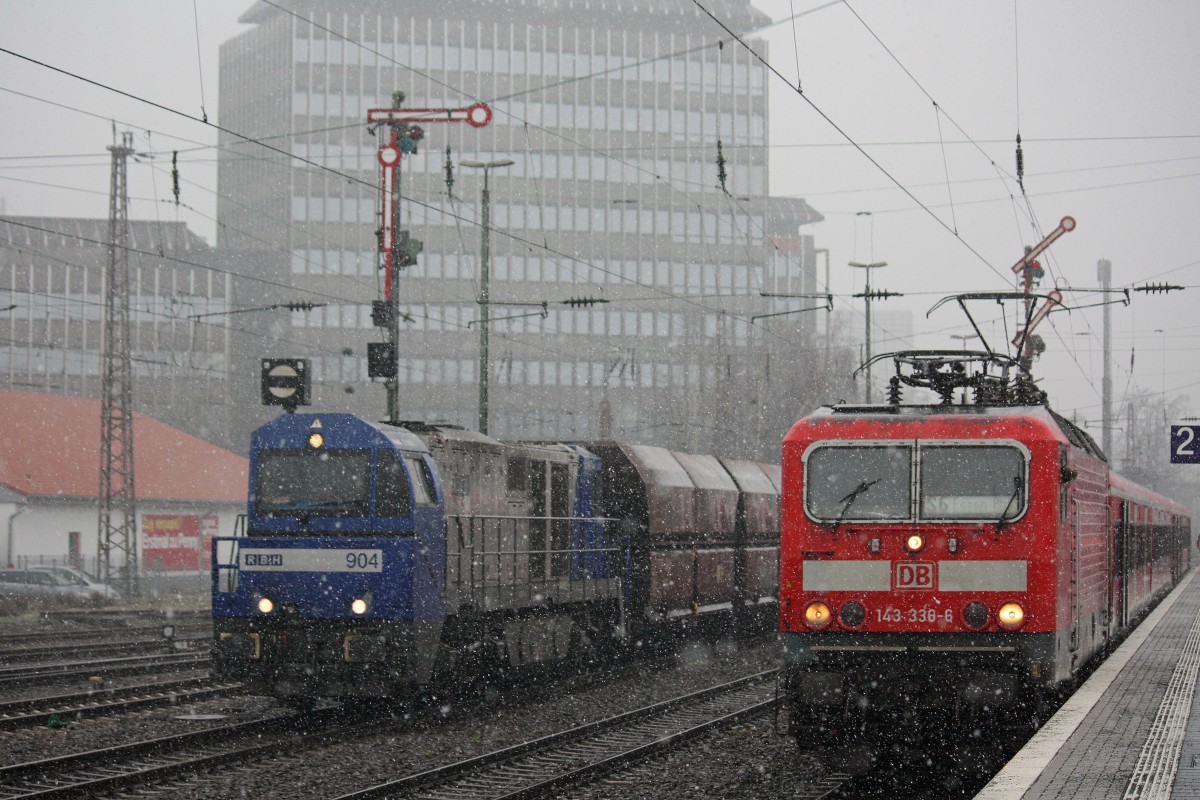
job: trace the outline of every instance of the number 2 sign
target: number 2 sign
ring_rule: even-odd
[[[1170,431],[1170,462],[1184,464],[1200,464],[1200,426],[1182,425],[1172,425]]]

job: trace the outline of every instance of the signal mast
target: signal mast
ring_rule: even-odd
[[[367,120],[373,132],[385,124],[390,130],[390,136],[378,149],[377,158],[381,168],[381,228],[377,231],[384,275],[384,300],[372,303],[372,323],[387,330],[387,342],[368,344],[368,376],[385,378],[387,390],[387,418],[390,423],[399,423],[398,378],[399,302],[394,289],[397,270],[414,264],[424,245],[407,231],[399,229],[399,166],[404,155],[417,153],[418,142],[424,137],[424,130],[417,123],[464,122],[475,128],[487,127],[492,118],[492,111],[485,103],[479,103],[459,109],[438,108],[401,109],[406,95],[398,91],[392,95],[392,108],[367,110]]]
[[[1012,340],[1012,344],[1017,348],[1021,365],[1027,373],[1031,371],[1032,361],[1045,350],[1044,341],[1038,336],[1032,334],[1032,329],[1045,318],[1055,306],[1062,306],[1062,294],[1056,289],[1046,294],[1046,301],[1036,314],[1032,314],[1034,298],[1032,290],[1044,274],[1042,267],[1035,259],[1061,236],[1076,229],[1076,220],[1070,216],[1064,216],[1057,227],[1035,246],[1026,248],[1025,255],[1011,267],[1013,273],[1022,276],[1025,299],[1025,325]]]

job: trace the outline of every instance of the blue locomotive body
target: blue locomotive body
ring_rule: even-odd
[[[620,572],[607,567],[615,552],[605,544],[603,523],[592,510],[600,467],[598,459],[580,446],[508,444],[457,429],[367,422],[346,414],[289,414],[258,429],[252,438],[249,499],[245,535],[214,540],[213,601],[215,674],[245,682],[252,690],[284,697],[349,696],[405,696],[440,679],[457,681],[566,658],[575,640],[615,625],[620,616]]]
[[[213,608],[216,638],[214,650],[218,673],[249,682],[253,688],[280,695],[353,694],[393,694],[413,679],[427,679],[446,610],[443,595],[446,546],[442,483],[424,442],[407,430],[368,423],[348,414],[285,415],[257,430],[253,436],[246,536],[214,541]]]

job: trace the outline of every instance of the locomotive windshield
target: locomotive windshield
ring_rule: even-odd
[[[805,498],[808,514],[816,520],[835,522],[846,520],[875,521],[915,519],[925,521],[975,520],[1010,521],[1022,515],[1026,505],[1026,456],[1018,447],[1003,445],[945,444],[837,444],[820,444],[806,455]]]
[[[1024,459],[1022,453],[1014,448],[1005,446],[926,446],[920,450],[921,466],[920,518],[930,520],[1010,520],[1020,515],[1024,507]]]
[[[255,497],[257,516],[298,515],[354,517],[367,517],[370,513],[370,469],[371,455],[369,450],[309,450],[263,450],[258,452]]]
[[[911,514],[911,490],[912,448],[907,445],[822,446],[808,457],[806,480],[806,493],[809,513],[816,518],[829,520],[852,519],[907,519]]]

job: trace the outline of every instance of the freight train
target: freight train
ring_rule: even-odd
[[[796,422],[783,441],[783,486],[780,552],[780,620],[790,732],[808,746],[859,736],[901,741],[902,731],[947,730],[956,720],[974,725],[983,717],[1025,726],[1042,718],[1053,698],[1073,686],[1088,663],[1118,642],[1190,567],[1190,513],[1187,508],[1119,476],[1088,433],[1051,409],[1019,361],[989,350],[890,353],[896,369],[889,403],[827,406]],[[905,404],[901,396],[905,386],[937,392],[935,402]]]
[[[255,431],[251,443],[248,507],[243,531],[213,541],[214,675],[303,706],[320,697],[409,699],[422,692],[469,690],[552,668],[602,661],[631,646],[657,647],[690,632],[770,631],[776,619],[779,466],[676,452],[658,447],[610,441],[550,443],[507,442],[451,426],[371,422],[346,414],[287,413]]]

